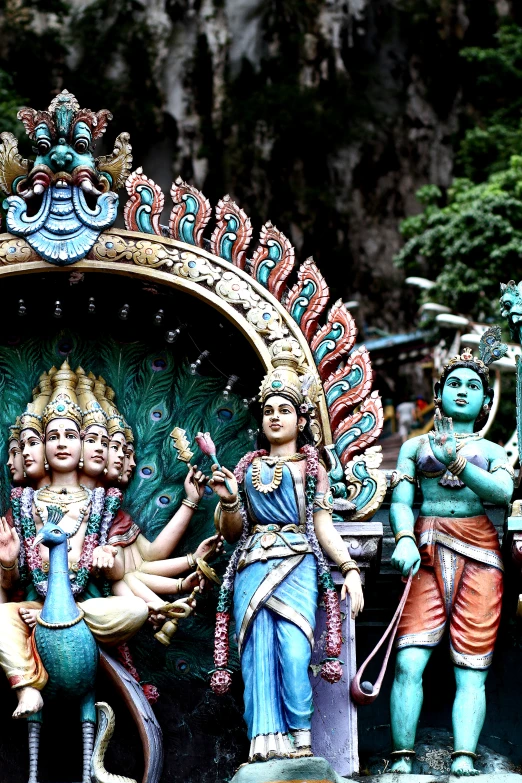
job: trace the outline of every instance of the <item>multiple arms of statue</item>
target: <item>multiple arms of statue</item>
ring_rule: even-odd
[[[158,535],[154,541],[150,542],[143,535],[138,538],[138,546],[140,554],[143,560],[150,561],[162,560],[168,558],[178,544],[184,534],[197,506],[203,495],[206,481],[205,475],[194,466],[190,466],[184,484],[186,499],[195,505],[195,508],[182,503],[172,518]]]
[[[18,578],[18,571],[17,562],[20,550],[20,541],[14,527],[10,527],[5,517],[0,517],[0,564],[1,568],[0,585],[3,589],[9,589]]]
[[[212,465],[212,477],[209,482],[221,501],[221,514],[219,518],[219,531],[228,543],[234,543],[240,538],[242,530],[242,518],[239,509],[239,504],[236,510],[234,507],[238,499],[238,485],[233,473],[226,468]],[[232,492],[231,494],[225,486],[225,479],[227,479]],[[235,510],[227,511],[227,505]]]

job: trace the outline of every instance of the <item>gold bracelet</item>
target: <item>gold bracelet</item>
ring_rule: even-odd
[[[193,510],[197,510],[199,504],[187,498],[182,499],[182,504],[188,507]]]
[[[408,537],[414,540],[416,544],[416,539],[415,535],[413,531],[405,530],[400,530],[395,536],[395,543],[398,543],[401,538]]]
[[[177,592],[178,594],[183,592],[183,583],[184,579],[182,578],[178,578],[177,583]]]
[[[196,564],[195,558],[193,553],[188,553],[186,556],[189,568],[194,568]]]
[[[460,454],[453,462],[448,465],[447,469],[455,476],[459,476],[463,471],[467,465],[467,461],[465,457]]]
[[[354,570],[360,575],[360,568],[354,560],[349,560],[342,563],[338,566],[341,573],[344,578],[349,571]]]
[[[2,564],[1,566],[4,571],[11,571],[15,569],[17,565],[17,561],[16,559],[12,566],[6,566]]]
[[[238,511],[240,507],[240,501],[238,496],[235,501],[231,502],[227,502],[220,499],[220,504],[223,511],[227,513],[234,513]]]

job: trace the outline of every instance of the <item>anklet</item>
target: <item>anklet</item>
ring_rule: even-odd
[[[460,755],[469,757],[475,760],[479,758],[478,754],[475,753],[470,751],[464,750],[457,750],[451,753],[451,757],[452,759]]]
[[[417,753],[413,750],[404,749],[402,750],[398,750],[392,751],[390,755],[393,756],[405,757],[409,756],[414,757]]]

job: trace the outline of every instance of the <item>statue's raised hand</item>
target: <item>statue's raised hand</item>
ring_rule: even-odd
[[[197,504],[203,496],[206,484],[208,479],[202,471],[198,470],[197,464],[193,466],[189,464],[188,467],[188,472],[184,484],[184,489],[186,493],[186,497]]]
[[[209,482],[213,489],[220,499],[230,503],[236,501],[238,490],[238,485],[233,473],[229,470],[216,464],[212,465],[212,477]],[[227,488],[226,483],[231,488],[231,493]]]
[[[15,528],[11,528],[4,517],[0,517],[0,565],[10,568],[16,561],[20,552],[20,541]]]
[[[456,460],[457,456],[456,446],[457,442],[453,430],[453,423],[451,418],[443,416],[437,408],[434,418],[434,429],[428,435],[432,451],[436,459],[443,464],[447,466]]]

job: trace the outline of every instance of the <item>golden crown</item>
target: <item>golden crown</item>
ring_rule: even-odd
[[[20,417],[17,417],[14,424],[9,426],[9,431],[8,442],[12,440],[19,441],[20,431]]]
[[[314,408],[317,400],[319,388],[317,381],[311,373],[303,374],[298,372],[299,360],[293,353],[291,343],[283,343],[277,356],[272,359],[273,369],[269,371],[261,383],[259,398],[262,405],[269,397],[275,395],[281,395],[290,398],[300,413],[305,413]]]
[[[82,412],[82,428],[85,432],[91,425],[98,425],[107,428],[107,417],[96,397],[94,393],[95,378],[91,373],[87,375],[81,366],[76,369],[76,374],[78,381],[76,391],[78,399],[78,403]]]
[[[77,401],[75,390],[77,385],[77,378],[75,373],[71,369],[67,361],[64,362],[58,371],[52,375],[51,380],[52,391],[50,400],[43,411],[43,426],[44,430],[52,420],[66,418],[72,420],[80,429],[82,422],[82,413]]]
[[[125,423],[122,416],[113,402],[114,396],[114,391],[109,387],[107,387],[105,380],[100,376],[96,382],[94,388],[94,392],[96,397],[107,417],[107,426],[109,437],[119,432],[125,436]]]

